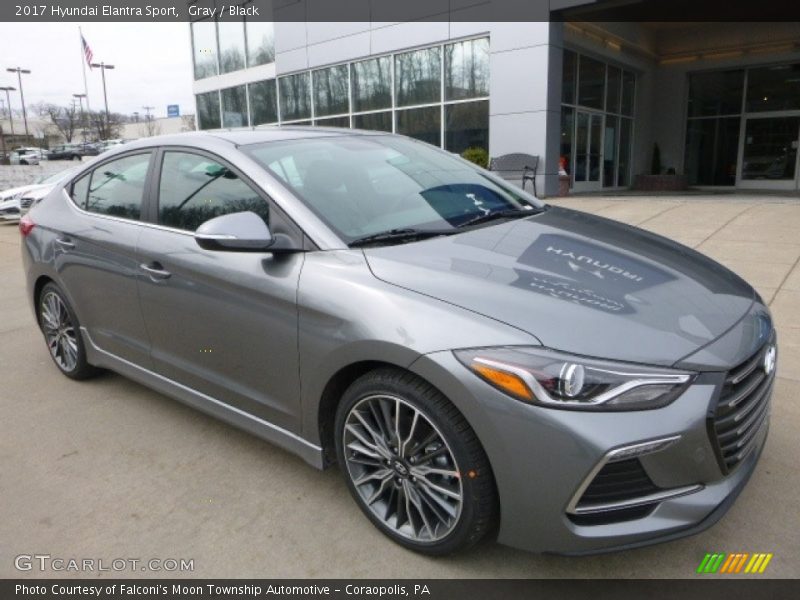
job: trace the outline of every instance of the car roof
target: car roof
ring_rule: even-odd
[[[345,128],[310,126],[299,126],[286,125],[282,126],[271,126],[248,129],[197,131],[143,138],[124,144],[127,149],[140,147],[164,145],[192,145],[196,143],[202,146],[211,141],[222,141],[237,146],[297,139],[352,136],[392,135],[388,133]]]

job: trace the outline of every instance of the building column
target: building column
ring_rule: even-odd
[[[555,196],[558,191],[558,169],[560,142],[563,24],[544,20],[518,23],[493,23],[491,31],[490,100],[490,157],[516,152],[521,152],[539,157],[536,186],[539,196]],[[542,19],[550,17],[548,12]]]

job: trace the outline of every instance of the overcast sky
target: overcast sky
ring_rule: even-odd
[[[180,104],[181,114],[193,113],[191,48],[188,23],[5,23],[0,23],[0,86],[18,86],[16,73],[6,73],[5,68],[18,66],[32,70],[32,74],[22,76],[25,99],[28,106],[41,101],[63,105],[71,102],[73,93],[83,93],[82,56],[78,26],[82,28],[83,34],[94,53],[94,62],[102,61],[114,65],[115,69],[106,71],[109,111],[130,114],[136,110],[144,115],[143,105],[154,106],[155,117],[166,116],[167,104]],[[86,70],[89,99],[92,109],[103,109],[103,93],[100,69]],[[12,92],[11,102],[15,109],[20,109],[19,92]]]

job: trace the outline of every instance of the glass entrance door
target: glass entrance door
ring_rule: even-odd
[[[574,191],[579,192],[601,190],[603,185],[602,178],[603,152],[603,114],[589,111],[577,110],[575,124],[574,167]]]
[[[749,116],[744,120],[742,140],[740,150],[739,170],[737,183],[741,188],[788,190],[798,189],[798,145],[800,145],[800,114],[782,116],[756,117]]]

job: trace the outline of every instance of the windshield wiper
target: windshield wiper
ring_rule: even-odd
[[[458,225],[458,228],[463,228],[483,223],[502,218],[517,218],[534,215],[542,211],[541,209],[531,208],[512,208],[485,213],[470,219]]]
[[[355,239],[348,244],[349,247],[357,247],[376,243],[391,242],[395,241],[399,242],[424,239],[437,236],[455,233],[455,230],[428,230],[412,228],[397,228],[368,235]]]

